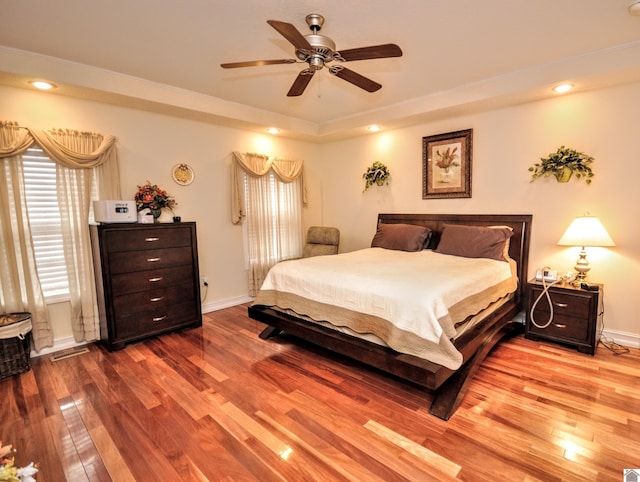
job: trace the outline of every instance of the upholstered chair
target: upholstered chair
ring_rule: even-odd
[[[340,236],[340,231],[334,227],[325,227],[313,226],[308,229],[306,241],[303,251],[303,258],[315,256],[337,254],[338,252]]]

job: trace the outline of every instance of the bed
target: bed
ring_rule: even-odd
[[[372,248],[312,260],[286,261],[270,272],[254,302],[248,309],[249,317],[268,325],[259,336],[264,339],[286,334],[302,339],[395,376],[433,392],[430,414],[447,421],[462,401],[469,382],[483,360],[499,340],[522,330],[523,325],[513,319],[523,309],[532,216],[527,214],[505,215],[380,214]],[[421,263],[439,263],[445,258],[455,266],[439,272],[462,272],[461,281],[471,292],[455,298],[446,293],[446,307],[442,309],[443,300],[434,294],[433,306],[426,303],[436,288],[427,289],[420,279],[414,279],[409,265],[418,273],[423,271]],[[386,268],[366,269],[369,256],[382,256],[397,261],[398,273],[389,276]],[[347,262],[363,265],[365,271],[380,272],[390,280],[386,287],[378,281],[354,282],[361,274]],[[303,290],[296,292],[276,276],[298,278]],[[476,252],[486,236],[490,232],[491,245],[490,254]],[[348,293],[349,285],[367,285],[362,295]],[[403,239],[395,246],[399,232],[412,232],[409,247]],[[424,337],[424,351],[418,343],[414,349],[403,341]],[[331,272],[349,267],[347,271],[330,276],[321,273],[331,265]],[[464,245],[466,239],[474,239],[476,231],[482,233],[482,241]],[[373,307],[367,306],[367,291],[379,301]],[[415,327],[410,321],[417,311],[424,320]],[[453,276],[446,276],[438,284],[458,283]],[[387,322],[387,311],[397,318]],[[424,238],[416,237],[413,231],[425,233]],[[456,293],[461,291],[460,285],[452,284]],[[491,279],[487,286],[482,285],[485,278]],[[500,245],[500,235],[507,239]],[[479,269],[493,269],[486,274]],[[408,283],[399,285],[404,277]],[[502,271],[494,275],[495,268]]]

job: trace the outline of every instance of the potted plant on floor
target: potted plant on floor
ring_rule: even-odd
[[[574,149],[568,148],[564,146],[560,146],[556,151],[552,153],[546,158],[541,158],[540,162],[533,165],[529,169],[532,174],[532,181],[541,177],[555,176],[558,182],[568,182],[571,177],[575,173],[577,179],[584,178],[586,183],[591,184],[594,174],[590,166],[594,158]]]

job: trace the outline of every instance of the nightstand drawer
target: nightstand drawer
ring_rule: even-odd
[[[572,317],[554,314],[553,321],[545,328],[539,328],[534,325],[530,326],[528,331],[533,334],[546,336],[564,340],[572,340],[580,342],[589,342],[589,321],[587,317],[581,318]],[[549,314],[548,313],[540,313],[536,310],[533,315],[536,323],[543,326],[547,323]]]
[[[573,291],[569,293],[565,293],[557,291],[552,288],[549,293],[553,307],[554,314],[569,314],[576,317],[587,317],[589,314],[590,305],[592,297],[588,294],[584,296],[578,291]],[[545,294],[540,300],[536,306],[536,312],[545,313],[547,316],[550,311],[549,303]],[[543,291],[535,287],[531,289],[532,302],[535,302]]]

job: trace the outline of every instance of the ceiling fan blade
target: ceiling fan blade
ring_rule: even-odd
[[[315,73],[315,70],[309,69],[303,69],[298,75],[286,96],[300,96],[305,90],[310,81]]]
[[[312,47],[304,36],[297,30],[295,26],[289,23],[275,20],[268,20],[267,23],[280,33],[284,37],[297,49],[307,50],[311,51]]]
[[[369,92],[374,92],[380,89],[382,85],[349,69],[343,67],[339,69],[336,69],[335,66],[330,69],[330,72],[338,77],[351,83]]]
[[[345,61],[349,61],[373,59],[381,58],[398,57],[402,56],[402,51],[398,45],[394,44],[384,44],[359,48],[336,51],[337,59],[341,58]]]
[[[220,65],[223,68],[236,68],[243,67],[260,66],[282,64],[287,64],[296,63],[296,59],[276,59],[272,60],[266,60],[246,61],[240,62],[224,63]]]

